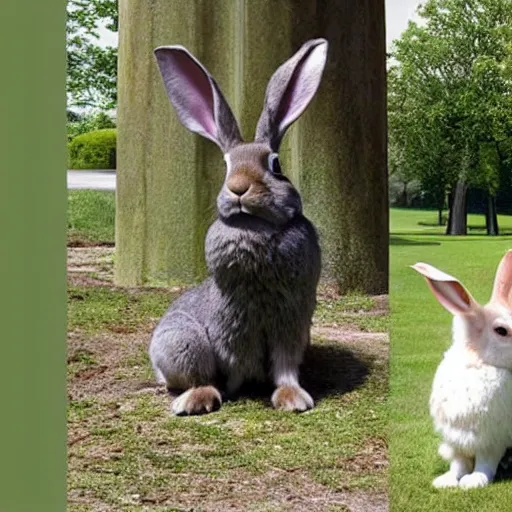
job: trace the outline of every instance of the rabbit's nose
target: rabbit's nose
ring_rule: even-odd
[[[249,189],[251,185],[251,181],[246,176],[242,175],[235,175],[230,178],[227,183],[227,188],[233,193],[240,197],[246,193]]]

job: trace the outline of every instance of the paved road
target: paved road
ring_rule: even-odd
[[[85,171],[69,170],[67,172],[67,189],[82,189],[105,190],[115,190],[116,186],[116,176],[115,171],[103,171],[89,170]]]

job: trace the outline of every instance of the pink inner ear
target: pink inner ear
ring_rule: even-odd
[[[282,119],[279,124],[279,131],[282,132],[302,114],[314,96],[319,85],[326,58],[326,44],[321,44],[311,50],[310,54],[304,58],[303,62],[299,64],[294,72],[287,89],[286,94],[281,103],[278,116]]]
[[[425,277],[430,288],[436,298],[443,307],[453,314],[459,314],[469,312],[473,306],[470,295],[458,280],[451,276],[430,265],[420,262],[411,267]]]
[[[215,141],[217,137],[217,129],[214,116],[214,100],[212,87],[208,78],[200,67],[184,52],[179,50],[166,53],[169,67],[165,77],[166,85],[174,99],[173,103],[182,122],[189,129]]]
[[[512,306],[512,250],[509,250],[501,260],[497,270],[492,293],[491,301],[495,302],[499,302],[509,307]]]
[[[444,307],[453,314],[466,312],[470,309],[471,303],[469,295],[461,284],[457,281],[451,282],[446,282],[434,281],[428,280],[432,291],[440,303]]]

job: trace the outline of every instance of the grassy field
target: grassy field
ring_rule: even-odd
[[[113,245],[115,236],[115,192],[86,190],[74,190],[68,192],[68,245]]]
[[[392,512],[503,511],[512,509],[512,482],[502,481],[483,489],[470,491],[452,490],[436,490],[430,485],[433,478],[448,469],[448,465],[437,455],[439,441],[434,432],[428,409],[428,402],[434,372],[450,342],[451,316],[435,300],[422,277],[408,266],[420,261],[429,263],[460,279],[478,301],[485,303],[489,298],[497,264],[507,249],[512,248],[512,217],[501,216],[499,220],[500,228],[508,236],[492,237],[482,236],[485,223],[484,216],[469,216],[470,237],[443,237],[444,228],[434,226],[438,215],[434,212],[391,209],[391,284],[390,291],[391,337],[389,412],[390,418],[390,499]]]
[[[219,411],[207,416],[176,418],[169,415],[170,398],[162,388],[155,386],[147,355],[151,331],[169,303],[182,289],[119,289],[112,284],[113,247],[89,247],[94,240],[113,241],[104,228],[113,229],[112,217],[97,221],[110,197],[100,193],[74,194],[75,201],[70,200],[70,213],[75,235],[68,254],[68,507],[69,512],[96,511],[307,511],[384,512],[387,508],[388,469],[387,454],[388,309],[386,297],[338,296],[322,286],[312,329],[313,343],[301,374],[302,383],[316,401],[316,408],[303,414],[275,412],[270,406],[270,389],[248,389],[238,401],[225,403]]]

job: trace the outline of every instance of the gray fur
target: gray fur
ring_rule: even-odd
[[[323,39],[315,39],[304,43],[297,53],[278,68],[271,78],[267,87],[263,110],[257,125],[255,137],[255,142],[267,142],[274,151],[278,151],[281,141],[287,129],[295,119],[283,126],[281,124],[282,118],[286,115],[286,111],[289,107],[290,98],[296,86],[297,75],[306,63],[313,50],[327,48],[327,42]],[[307,82],[314,95],[320,83],[322,73],[325,62],[325,57],[323,64],[319,65],[316,72],[302,78],[303,83]]]
[[[149,353],[157,378],[171,388],[186,391],[172,403],[175,414],[193,414],[215,410],[220,404],[217,387],[229,395],[235,393],[246,380],[271,381],[277,387],[271,400],[275,408],[301,411],[313,406],[312,397],[298,385],[298,369],[309,341],[311,321],[316,302],[316,289],[320,274],[321,256],[315,227],[303,216],[299,193],[286,177],[269,169],[269,156],[274,152],[269,140],[252,143],[239,143],[230,148],[225,157],[228,164],[226,179],[217,199],[218,216],[207,232],[205,249],[209,277],[198,286],[186,292],[173,302],[153,332]],[[194,115],[186,111],[183,116],[189,119]],[[225,101],[219,91],[216,101]],[[166,73],[166,82],[175,78]],[[229,127],[221,129],[229,134]]]
[[[155,49],[154,53],[161,73],[169,100],[174,107],[180,120],[187,128],[208,138],[217,144],[221,149],[225,153],[242,141],[242,139],[238,125],[231,110],[215,80],[199,61],[185,48],[180,46],[162,46]],[[188,123],[190,103],[189,96],[185,93],[190,89],[183,77],[188,75],[181,70],[185,65],[200,90],[207,91],[204,98],[210,105],[217,129],[215,136],[208,135],[196,128],[192,128]]]
[[[210,276],[201,285],[188,291],[172,303],[154,332],[150,350],[150,356],[154,366],[165,378],[169,387],[185,389],[192,386],[226,383],[225,390],[234,393],[244,380],[266,380],[272,373],[272,360],[285,357],[292,370],[298,368],[309,340],[310,324],[316,301],[316,288],[320,271],[320,253],[314,228],[306,218],[299,214],[283,227],[274,226],[265,221],[247,216],[233,221],[217,219],[209,229],[206,240],[206,257]]]

